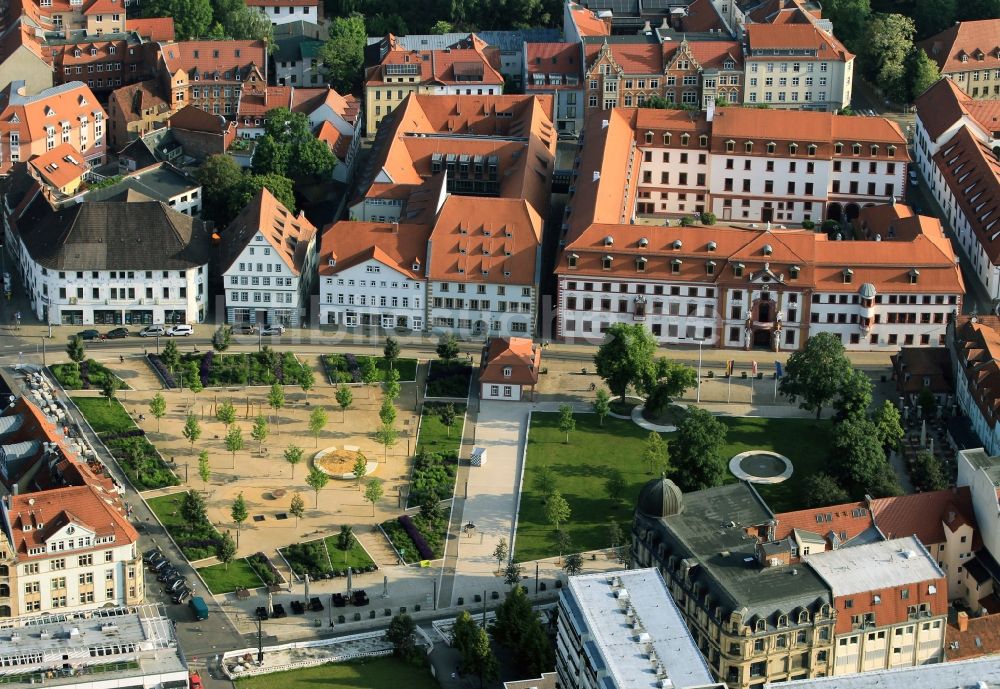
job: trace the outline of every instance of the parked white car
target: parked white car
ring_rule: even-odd
[[[166,336],[170,337],[189,336],[193,334],[193,326],[185,324],[181,324],[179,325],[174,325],[167,329]]]

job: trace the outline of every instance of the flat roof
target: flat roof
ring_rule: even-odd
[[[715,684],[708,666],[690,634],[683,618],[657,569],[649,568],[570,577],[564,593],[576,627],[591,637],[583,646],[594,667],[605,672],[615,680],[612,686],[622,689],[661,688],[657,667],[661,668],[677,689]],[[655,661],[648,656],[649,648],[655,653]]]
[[[132,189],[156,200],[166,202],[171,198],[190,191],[200,186],[198,182],[188,178],[182,173],[170,167],[166,163],[160,162],[126,175],[119,181],[109,186],[88,192],[87,201],[98,201],[108,199],[119,194],[125,189]]]
[[[895,689],[902,686],[908,689],[984,689],[989,689],[1000,686],[1000,655],[991,655],[968,660],[868,672],[857,674],[772,683],[765,684],[766,689]]]
[[[917,583],[945,577],[944,573],[915,536],[890,540],[834,550],[804,556],[803,560],[830,586],[834,596],[842,596]]]

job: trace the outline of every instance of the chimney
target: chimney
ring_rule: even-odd
[[[968,630],[969,617],[967,612],[963,611],[959,611],[957,614],[957,624],[959,632],[964,632]]]

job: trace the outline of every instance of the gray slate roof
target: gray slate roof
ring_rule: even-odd
[[[202,221],[172,210],[168,205],[130,191],[114,200],[76,204],[55,211],[39,194],[17,221],[18,231],[29,253],[38,264],[53,270],[184,270],[208,264],[210,254],[210,237]]]

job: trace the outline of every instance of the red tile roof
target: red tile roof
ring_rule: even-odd
[[[581,36],[606,36],[610,34],[608,23],[598,17],[594,11],[580,6],[570,1],[568,8],[571,13],[571,17],[578,31]]]
[[[956,385],[965,385],[989,427],[995,428],[1000,410],[1000,318],[991,315],[979,316],[967,316],[959,315],[955,321],[954,355],[962,365],[960,369],[965,372],[965,381],[956,381]]]
[[[252,66],[260,70],[264,69],[266,57],[266,45],[264,41],[241,40],[195,40],[165,44],[161,46],[161,54],[167,70],[172,74],[182,69],[189,73],[211,74],[215,72],[223,74],[237,70],[244,78]]]
[[[959,22],[918,45],[937,63],[942,74],[947,74],[1000,67],[1000,17],[987,20]]]
[[[588,74],[603,52],[610,53],[613,62],[619,66],[626,75],[659,75],[663,73],[665,59],[664,55],[673,53],[676,49],[676,45],[670,44],[630,43],[612,43],[608,44],[586,44],[586,61]]]
[[[264,186],[223,232],[220,258],[221,272],[226,272],[248,243],[259,233],[270,243],[280,257],[295,275],[300,275],[305,265],[309,245],[318,231],[301,210],[298,216],[294,215]]]
[[[965,631],[959,631],[958,627],[953,624],[949,623],[946,629],[945,646],[945,655],[947,660],[951,661],[976,657],[1000,652],[1000,614],[993,614],[968,619],[968,624]]]
[[[687,14],[681,17],[679,30],[683,32],[692,33],[707,32],[718,29],[724,31],[728,34],[728,29],[711,0],[694,0],[687,8]]]
[[[81,153],[68,142],[57,146],[43,154],[35,157],[28,163],[35,173],[48,184],[60,189],[70,183],[81,178],[88,170]]]
[[[173,17],[156,17],[154,18],[148,18],[126,19],[126,30],[130,32],[134,31],[139,34],[142,38],[152,42],[171,42],[175,40],[175,31]]]
[[[541,358],[541,347],[535,345],[530,338],[511,337],[509,338],[494,338],[490,340],[485,352],[484,363],[480,368],[479,379],[480,383],[499,383],[523,385],[536,385],[538,380]],[[511,375],[505,377],[504,368],[511,368]]]
[[[370,259],[375,259],[412,279],[425,280],[424,269],[426,260],[427,244],[431,229],[426,225],[373,223],[350,221],[341,221],[325,227],[319,251],[319,273],[324,276],[333,275]]]
[[[109,107],[113,104],[117,111],[123,114],[126,122],[136,121],[142,119],[145,110],[151,110],[156,114],[161,114],[169,110],[170,106],[159,94],[159,83],[153,79],[121,87],[112,92],[109,98]]]
[[[765,60],[786,59],[803,60],[807,59],[849,61],[855,57],[832,34],[828,33],[814,24],[746,24],[746,32],[748,47],[751,52],[751,59],[761,59]],[[817,50],[815,58],[798,55],[791,57],[784,57],[776,55],[753,56],[752,51],[757,49],[768,50],[782,49]]]
[[[90,485],[50,489],[43,492],[11,496],[9,510],[10,530],[14,539],[13,547],[19,560],[51,558],[51,553],[47,551],[36,555],[29,555],[29,550],[44,547],[47,539],[67,525],[75,525],[94,532],[96,537],[114,536],[113,546],[120,546],[138,541],[138,533],[122,514]],[[107,549],[110,544],[101,543],[67,552],[84,553],[99,549]]]
[[[777,514],[774,540],[781,540],[791,535],[793,530],[810,532],[824,538],[832,531],[842,544],[856,537],[873,526],[872,515],[864,501],[849,503]]]
[[[975,532],[974,540],[969,545],[969,550],[973,552],[981,548],[981,537],[976,528],[971,493],[968,487],[874,499],[871,504],[876,525],[888,539],[914,535],[926,546],[945,543],[945,525],[954,530],[964,523],[972,525]]]
[[[441,50],[406,50],[393,40],[391,49],[386,52],[380,64],[371,67],[367,70],[365,78],[366,87],[385,84],[389,66],[410,66],[418,83],[426,83],[460,85],[484,85],[503,86],[504,80],[500,72],[499,54],[497,50],[489,47],[473,33],[454,47]]]
[[[106,14],[123,13],[125,10],[123,3],[118,0],[93,0],[83,12],[85,16],[101,14]]]

